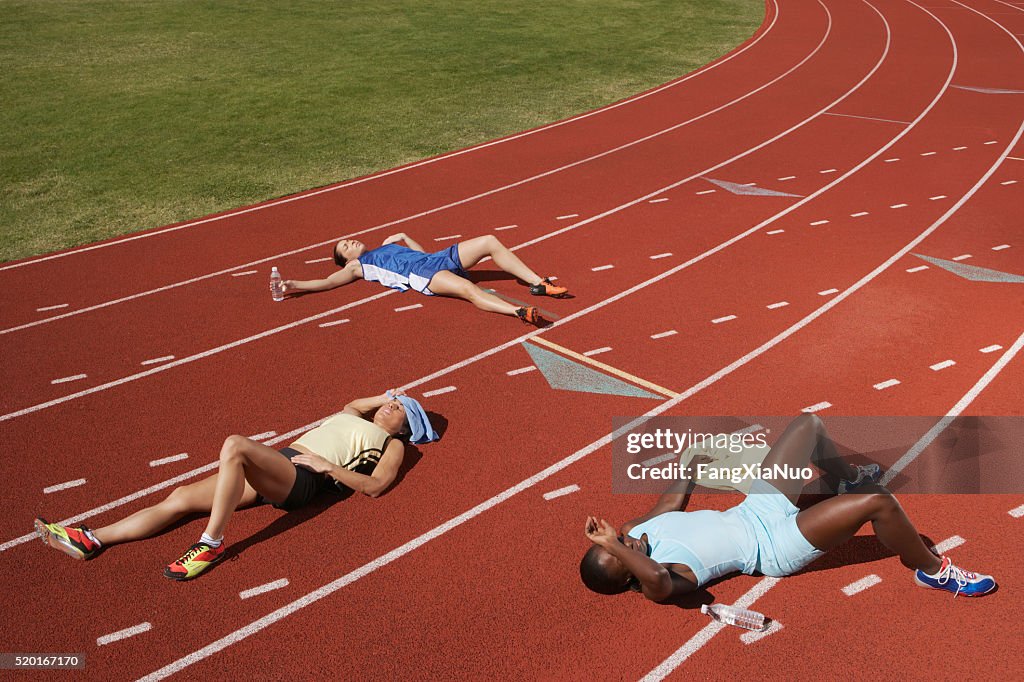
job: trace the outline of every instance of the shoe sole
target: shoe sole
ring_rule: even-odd
[[[34,523],[36,531],[42,541],[51,547],[60,551],[77,560],[85,560],[86,556],[81,550],[67,543],[63,537],[51,532],[47,526],[40,519],[36,519]]]

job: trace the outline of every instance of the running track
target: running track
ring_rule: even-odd
[[[1024,90],[1024,5],[998,1],[769,0],[764,25],[749,42],[702,70],[613,106],[519,135],[348,183],[213,217],[0,267],[4,391],[0,419],[10,454],[0,465],[7,488],[0,557],[7,581],[1,650],[85,652],[90,676],[120,679],[214,672],[259,679],[380,677],[636,679],[646,677],[821,676],[857,662],[906,677],[1006,675],[1024,666],[1008,616],[1024,606],[1014,587],[1024,577],[1006,543],[1022,533],[1024,495],[907,496],[903,504],[929,538],[964,538],[952,556],[1000,578],[1001,592],[983,601],[954,600],[913,588],[908,573],[866,537],[782,583],[742,575],[711,588],[715,601],[752,603],[784,626],[756,643],[712,627],[695,611],[588,594],[576,578],[585,515],[597,512],[618,524],[646,510],[650,499],[608,493],[612,417],[663,414],[788,415],[817,404],[828,415],[1021,414],[1023,321],[1020,285],[972,283],[924,263],[914,253],[1024,274],[1019,213],[1024,186],[1023,95],[963,89]],[[424,402],[449,420],[442,442],[415,452],[398,485],[379,500],[353,498],[286,518],[266,507],[239,513],[228,531],[234,557],[194,584],[168,584],[158,572],[199,534],[197,521],[81,565],[42,548],[27,536],[35,513],[100,525],[155,501],[175,484],[206,475],[226,434],[239,433],[278,443],[337,410],[346,400],[403,384],[413,395],[455,387]],[[598,360],[676,393],[661,401],[550,390],[538,371],[507,375],[532,363],[520,343],[536,332],[453,301],[397,295],[363,284],[278,305],[265,294],[271,263],[293,278],[327,274],[330,242],[356,233],[371,243],[402,230],[429,244],[493,232],[536,268],[569,283],[577,298],[542,303],[562,318],[539,336],[579,353],[603,348]],[[760,186],[796,196],[735,196],[704,178]],[[735,500],[698,494],[690,508],[724,508]],[[881,581],[849,598],[840,589],[869,575]],[[287,586],[242,600],[239,592],[285,579]],[[150,629],[105,645],[100,638],[144,623]],[[512,281],[487,280],[506,296],[525,294]],[[542,494],[575,485],[581,490],[546,501]],[[86,483],[44,494],[47,487],[83,479]]]

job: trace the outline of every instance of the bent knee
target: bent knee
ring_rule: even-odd
[[[245,448],[250,440],[242,435],[230,435],[225,441],[222,447],[220,455],[221,460],[228,459],[238,458],[243,456]]]
[[[879,512],[886,513],[900,509],[901,506],[893,494],[887,490],[882,489],[868,494],[866,502],[874,509]]]

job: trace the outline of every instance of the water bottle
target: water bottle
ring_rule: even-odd
[[[715,620],[727,624],[755,631],[762,631],[765,626],[765,616],[758,612],[721,604],[708,605],[701,605],[701,612],[710,616]]]
[[[284,292],[282,278],[276,266],[272,268],[270,280],[270,287],[272,294],[273,301],[283,301],[285,297]]]

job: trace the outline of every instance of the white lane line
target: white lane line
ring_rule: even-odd
[[[152,626],[148,621],[141,624],[99,637],[96,641],[98,646],[103,646],[121,640],[141,634],[150,630]]]
[[[991,345],[978,350],[982,353],[991,353],[1002,349],[1002,345]]]
[[[968,259],[972,257],[972,255],[970,254],[962,254],[951,259],[954,261],[960,261]]]
[[[871,574],[842,588],[842,592],[849,597],[861,592],[882,582],[881,578],[875,574]]]
[[[930,152],[926,152],[919,154],[922,156],[928,156],[935,155],[938,153],[934,151],[928,151]]]
[[[230,274],[233,277],[238,277],[247,276],[255,274],[258,274],[259,270],[251,270],[249,271],[238,272]]]
[[[576,492],[580,490],[580,485],[573,484],[562,488],[551,491],[543,494],[543,500],[550,500]]]
[[[890,208],[893,209],[903,208],[908,206],[908,204],[904,203],[900,203],[892,205],[891,204]]]
[[[393,310],[396,312],[402,312],[411,310],[424,307],[421,303],[402,307],[398,307]]]
[[[939,371],[956,365],[956,362],[953,360],[946,360],[930,366],[930,369],[934,371]]]
[[[1019,161],[1024,161],[1024,158],[1016,157],[1012,156],[1008,156],[1007,159]]]
[[[898,156],[893,158],[885,159],[884,162],[887,163],[897,162],[901,160]]]
[[[439,237],[435,238],[434,241],[437,242],[455,239],[461,238],[463,236],[460,234],[454,234],[456,235],[451,235]]]
[[[838,171],[834,168],[829,168],[831,169],[820,170],[819,173],[822,174],[830,174]]]
[[[839,289],[833,288],[817,292],[818,296],[826,296],[834,294],[839,292]]]
[[[286,587],[290,583],[286,577],[260,586],[241,591],[239,594],[239,598],[243,600],[272,591]]]
[[[649,200],[648,204],[649,203],[660,203],[669,201],[669,198],[662,197],[662,198],[653,199]]]
[[[653,670],[643,677],[641,682],[659,682],[669,675],[690,657],[710,641],[716,634],[729,626],[717,621],[712,620]],[[741,608],[748,608],[759,598],[769,591],[780,579],[776,578],[764,577],[736,601],[734,605]]]
[[[262,442],[271,438],[275,437],[278,433],[275,431],[265,432],[256,434],[248,437],[250,440]]]
[[[929,200],[935,201],[947,198],[947,195],[937,195],[929,198]]]
[[[868,213],[870,212],[863,211],[855,213],[851,214],[850,213],[850,217],[854,217],[854,218],[858,217],[862,217],[870,214]]]
[[[422,393],[423,397],[431,397],[452,392],[456,391],[458,389],[454,386],[448,386],[442,388]]]
[[[987,145],[992,145],[997,144],[997,141],[995,140],[991,140],[984,143],[982,144]]]
[[[1009,180],[999,183],[1004,186],[1016,184],[1019,181],[1015,180]]]
[[[83,478],[54,485],[44,488],[42,492],[45,494],[49,494],[84,485],[87,481]]]
[[[529,366],[505,372],[509,376],[513,376],[533,371],[537,369],[535,366]]]
[[[181,453],[176,455],[150,461],[149,464],[150,467],[156,467],[175,462],[184,460],[189,457],[188,453]]]
[[[876,390],[883,390],[900,384],[901,382],[896,379],[890,379],[874,385],[873,388]]]
[[[604,265],[591,268],[591,271],[596,272],[612,269],[616,266],[608,264],[610,265]]]
[[[65,308],[69,306],[66,302],[65,304],[61,304],[44,307],[37,308],[36,311],[39,312],[43,312]]]
[[[142,361],[140,365],[146,366],[151,365],[158,364],[169,361],[176,359],[174,355],[169,355]]]
[[[991,250],[995,251],[999,251],[1004,250],[1010,248],[1010,245],[1006,244],[1002,244],[994,247],[993,246]]]
[[[777,621],[772,621],[766,629],[762,631],[752,631],[741,634],[740,639],[746,646],[762,639],[783,629],[783,625]]]
[[[923,265],[907,269],[906,272],[910,273],[914,273],[929,269],[929,266]]]
[[[737,319],[737,315],[729,315],[711,320],[712,324],[717,324]]]
[[[333,261],[333,257],[324,257],[322,258],[317,258],[308,260],[304,260],[305,264],[317,264],[317,263]]]
[[[941,555],[955,548],[965,544],[966,540],[960,536],[955,535],[937,544],[933,547],[933,550]]]
[[[777,234],[784,233],[785,229],[775,229],[777,230],[767,231],[766,234],[769,235],[773,235]]]
[[[652,339],[659,339],[668,337],[679,333],[675,330],[670,330],[652,335],[649,337]]]
[[[811,226],[818,226],[829,223],[829,220],[825,219],[816,221],[810,223]]]
[[[1008,514],[1014,518],[1020,518],[1024,517],[1024,505],[1019,506],[1013,509],[1009,510]]]
[[[697,195],[704,195],[717,192],[713,189],[709,189],[708,190],[698,191],[694,193]]]
[[[654,260],[670,257],[673,255],[671,252],[665,252],[667,253],[663,253],[650,256],[649,259]]]
[[[767,309],[776,309],[788,306],[790,302],[784,301],[780,301],[766,306]]]
[[[584,352],[583,355],[589,357],[611,351],[613,347],[603,347]]]
[[[579,217],[579,214],[566,214],[568,215],[557,216],[556,220],[564,220]]]
[[[317,326],[320,328],[326,328],[343,324],[349,323],[351,319],[344,319],[338,320],[322,323]]]
[[[825,401],[806,407],[800,410],[805,413],[815,413],[822,410],[832,407],[832,403]]]
[[[513,225],[508,225],[494,228],[494,231],[503,231],[513,229],[519,226],[516,224],[511,224]]]
[[[967,146],[961,146],[957,147],[954,147],[953,150],[955,151],[959,151],[964,150],[968,148]]]
[[[52,384],[58,384],[71,382],[87,378],[88,375],[84,374],[78,374],[71,376],[55,379],[50,382]]]
[[[786,181],[791,180],[796,178],[796,176],[788,176],[777,178],[778,181]]]

